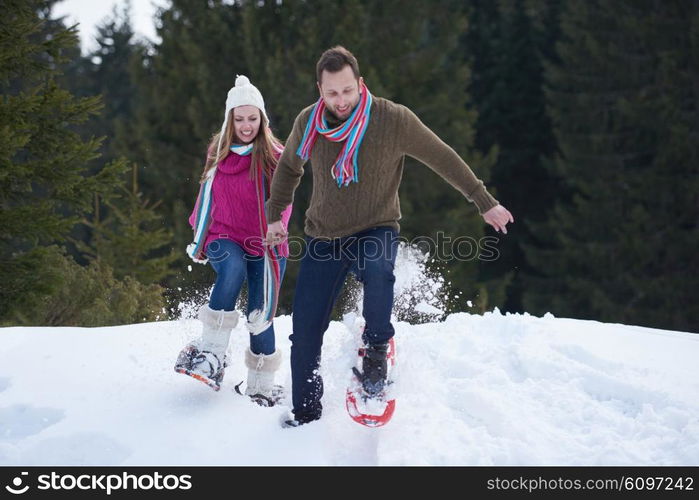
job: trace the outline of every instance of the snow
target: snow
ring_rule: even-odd
[[[220,393],[171,369],[180,347],[198,335],[198,321],[190,319],[106,328],[0,328],[0,465],[404,464],[469,464],[586,465],[699,464],[699,337],[694,334],[559,318],[504,314],[495,311],[481,316],[462,313],[449,315],[443,322],[412,325],[397,321],[396,415],[386,427],[375,429],[362,428],[348,417],[344,408],[344,390],[354,358],[355,338],[341,322],[332,322],[324,340],[322,373],[325,380],[324,415],[321,421],[295,429],[281,429],[278,423],[286,407],[262,408],[233,393],[233,385],[244,378],[243,353],[248,337],[241,324],[234,332],[232,346],[235,361],[228,370]],[[290,386],[288,358],[291,317],[283,316],[276,321],[278,343],[286,356],[278,381]]]
[[[279,424],[289,407],[260,408],[232,390],[245,376],[244,353],[249,337],[242,320],[232,334],[231,359],[220,393],[172,369],[180,348],[199,336],[201,326],[194,316],[208,295],[201,294],[178,306],[178,320],[100,328],[0,328],[0,465],[606,465],[699,465],[699,338],[698,334],[525,314],[503,314],[496,309],[481,316],[462,312],[444,316],[443,277],[430,273],[423,258],[404,246],[396,262],[395,336],[397,357],[391,391],[397,402],[394,417],[386,427],[369,429],[352,422],[344,407],[344,394],[356,359],[358,312],[349,312],[341,321],[332,321],[324,339],[321,370],[325,385],[323,419],[295,429],[282,429]],[[276,380],[289,389],[291,316],[276,317],[277,344],[285,358]],[[361,293],[354,293],[355,304],[361,304]]]

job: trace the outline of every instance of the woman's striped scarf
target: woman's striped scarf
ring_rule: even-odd
[[[265,245],[265,249],[263,287],[263,306],[261,310],[255,310],[250,313],[247,326],[250,332],[254,335],[260,334],[264,331],[271,325],[277,309],[281,278],[279,260],[280,256],[275,246]],[[256,177],[258,209],[260,225],[260,231],[265,239],[267,231],[267,221],[265,205],[265,201],[269,196],[269,191],[267,188],[266,178],[261,171]]]
[[[248,327],[253,334],[258,334],[266,330],[271,324],[276,312],[281,278],[280,277],[279,254],[275,247],[266,246],[264,257],[264,291],[263,306],[261,310],[252,311],[248,319]],[[187,253],[194,262],[204,264],[208,262],[203,248],[211,221],[212,203],[212,188],[217,167],[213,167],[207,174],[206,180],[201,186],[196,204],[197,210],[194,232],[194,240],[187,248]],[[258,203],[258,211],[262,238],[266,238],[267,222],[264,200],[269,196],[264,176],[261,172],[256,177],[256,188]],[[252,153],[252,144],[243,146],[231,146],[231,151],[242,156],[246,156]]]
[[[319,135],[323,136],[327,139],[334,142],[345,142],[331,170],[332,177],[337,181],[338,187],[347,185],[351,182],[358,182],[358,166],[357,161],[358,151],[369,123],[372,100],[372,96],[365,84],[362,81],[360,101],[351,115],[345,122],[333,129],[328,128],[324,115],[326,107],[322,97],[315,104],[306,126],[303,137],[296,153],[300,157],[305,160],[309,158],[313,147]]]
[[[205,256],[203,248],[211,221],[212,199],[211,193],[217,169],[216,165],[207,172],[205,183],[204,181],[201,185],[196,204],[197,212],[194,230],[194,240],[187,248],[187,253],[194,262],[205,264],[209,261]],[[231,151],[242,156],[251,154],[253,145],[251,144],[240,146],[231,146]]]

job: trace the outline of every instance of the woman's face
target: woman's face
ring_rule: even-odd
[[[246,105],[244,106],[240,106],[233,109],[234,129],[236,135],[239,140],[246,144],[254,140],[259,131],[261,119],[260,111],[257,107],[250,105]]]

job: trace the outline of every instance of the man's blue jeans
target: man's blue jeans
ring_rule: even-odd
[[[363,315],[366,321],[362,340],[367,344],[387,342],[395,333],[390,320],[393,303],[394,267],[398,244],[398,234],[394,228],[381,226],[348,236],[331,240],[315,239],[306,236],[307,249],[301,261],[293,305],[293,327],[291,357],[293,410],[297,421],[306,422],[320,418],[322,411],[323,382],[319,370],[323,336],[329,325],[331,312],[345,281],[348,272],[352,271],[364,286]]]
[[[210,263],[216,272],[217,276],[211,295],[209,305],[211,309],[230,311],[234,310],[244,281],[247,279],[248,287],[248,302],[247,313],[248,317],[253,310],[262,308],[264,287],[264,258],[246,253],[242,247],[231,240],[225,239],[216,239],[209,243],[206,249],[206,253]],[[269,355],[275,352],[275,337],[274,328],[271,324],[266,330],[257,335],[250,334],[250,348],[253,353]],[[280,275],[283,279],[286,265],[286,258],[279,258]]]

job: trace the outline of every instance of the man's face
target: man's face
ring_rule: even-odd
[[[360,96],[359,90],[362,78],[356,79],[351,67],[348,65],[341,70],[334,73],[324,70],[321,75],[322,82],[318,82],[318,86],[320,94],[327,108],[334,116],[340,120],[346,120],[350,115],[359,102]]]

